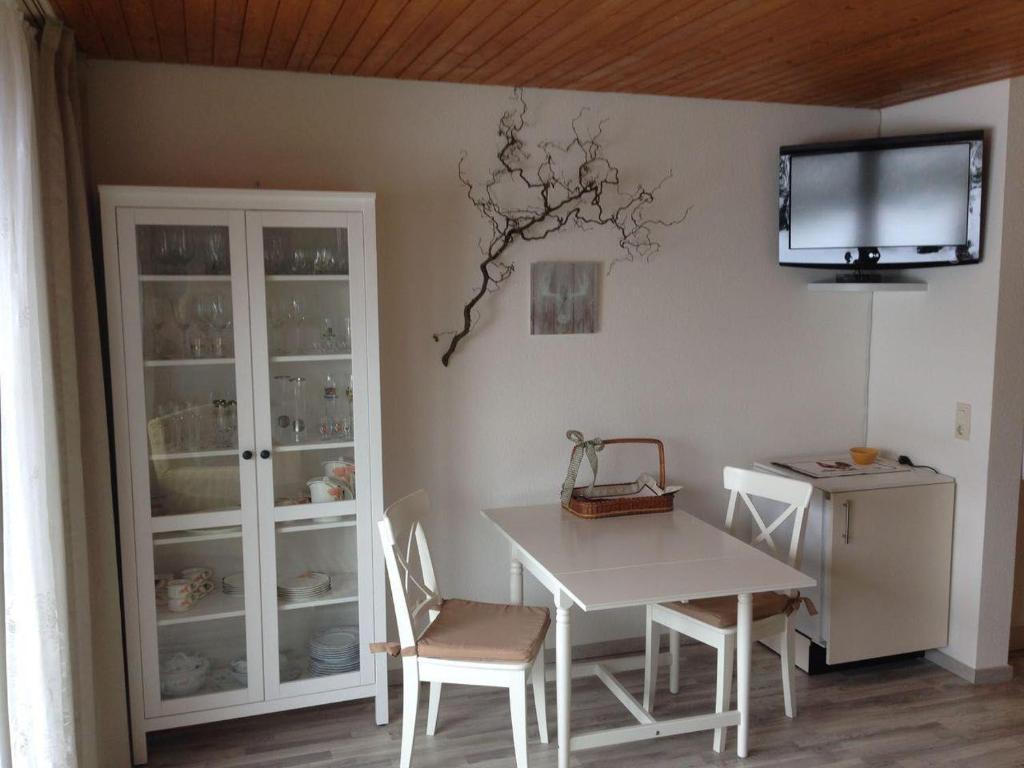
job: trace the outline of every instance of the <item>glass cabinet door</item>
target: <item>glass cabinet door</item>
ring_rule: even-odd
[[[371,615],[369,556],[361,559],[358,553],[373,551],[369,523],[367,406],[362,268],[361,216],[346,213],[250,212],[246,214],[252,308],[256,440],[259,447],[258,478],[261,502],[261,558],[264,605],[264,659],[268,698],[334,689],[373,681],[367,646]]]
[[[240,212],[142,209],[117,210],[121,298],[130,432],[136,550],[146,713],[150,717],[263,699],[258,562],[258,539],[248,284],[243,216]]]

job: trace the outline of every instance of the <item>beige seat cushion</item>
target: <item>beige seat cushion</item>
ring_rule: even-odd
[[[737,625],[737,597],[724,597],[700,599],[684,603],[680,602],[666,603],[665,607],[718,628],[731,628]],[[753,621],[784,613],[790,600],[787,595],[771,592],[753,594]]]
[[[417,643],[417,655],[427,658],[467,661],[486,661],[516,663],[527,663],[533,660],[543,643],[550,621],[547,608],[486,603],[457,599],[444,600],[439,615],[426,630]]]

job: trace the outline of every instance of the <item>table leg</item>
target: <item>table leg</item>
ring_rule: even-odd
[[[523,568],[522,563],[513,556],[510,566],[510,600],[513,605],[523,605]]]
[[[750,720],[749,699],[751,655],[752,613],[752,596],[748,594],[739,594],[738,599],[737,626],[737,708],[740,720],[737,730],[737,757],[746,758],[748,751],[748,729]]]
[[[571,601],[565,594],[558,594],[555,599],[556,611],[556,670],[558,749],[558,768],[569,768],[570,754],[570,731],[572,670],[570,624],[570,612]]]

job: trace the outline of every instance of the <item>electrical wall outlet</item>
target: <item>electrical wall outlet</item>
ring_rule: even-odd
[[[971,405],[968,403],[957,402],[954,434],[955,438],[963,440],[969,440],[971,431]]]

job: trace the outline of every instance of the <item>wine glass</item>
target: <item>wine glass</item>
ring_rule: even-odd
[[[169,319],[174,314],[167,297],[149,295],[144,298],[144,309],[146,324],[146,354],[151,359],[161,359],[167,356],[165,332]]]
[[[225,356],[225,332],[231,324],[231,319],[222,296],[218,294],[210,297],[206,308],[209,323],[214,332],[212,342],[214,356],[219,357]]]
[[[184,227],[172,227],[166,229],[168,240],[168,254],[174,267],[174,272],[185,272],[189,260],[186,231]]]
[[[218,229],[214,229],[209,233],[206,244],[207,250],[207,265],[209,274],[216,275],[226,274],[226,263],[225,240],[223,232]]]
[[[175,274],[181,272],[184,264],[185,243],[184,239],[185,235],[183,228],[173,227],[161,227],[156,238],[157,263],[154,267],[153,272],[159,274]]]
[[[315,251],[313,262],[313,271],[317,274],[337,274],[337,259],[333,251],[328,248],[320,248]]]
[[[305,302],[300,296],[293,296],[289,301],[287,305],[287,317],[293,326],[293,333],[294,343],[290,345],[292,354],[301,354],[304,348],[303,343],[303,329],[306,319],[306,309]]]
[[[194,322],[194,307],[192,299],[188,293],[184,293],[176,301],[173,308],[174,321],[179,330],[181,337],[182,358],[190,356],[196,357],[201,356],[201,342],[199,346],[200,355],[193,354],[192,341],[190,331]]]
[[[215,298],[207,294],[196,296],[194,303],[194,317],[198,320],[197,325],[205,329],[214,356],[222,356],[223,351],[221,338],[219,353],[218,355],[218,341],[213,332],[213,319],[215,312]],[[193,356],[197,356],[193,351]]]
[[[296,248],[292,255],[291,273],[299,275],[310,274],[310,268],[313,260],[312,255],[308,249]]]
[[[271,275],[281,274],[286,272],[286,243],[283,235],[275,232],[265,234],[265,252],[264,257],[266,274]]]
[[[272,354],[277,355],[286,354],[286,342],[284,338],[284,331],[289,321],[288,302],[279,300],[268,301],[268,324],[271,330],[271,344]]]

